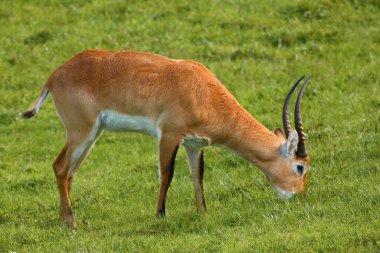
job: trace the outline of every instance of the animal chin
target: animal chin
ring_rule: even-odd
[[[277,187],[274,187],[279,195],[281,197],[279,198],[285,199],[289,199],[296,193],[292,192],[288,192],[281,189]]]

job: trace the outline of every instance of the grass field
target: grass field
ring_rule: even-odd
[[[0,252],[380,252],[380,4],[377,0],[267,1],[153,1],[95,1],[63,0],[19,1],[1,0],[0,5]],[[283,100],[292,83],[303,75],[314,75],[304,97],[302,106],[304,127],[307,133],[311,165],[307,195],[284,201],[279,198],[260,171],[231,153],[215,148],[205,149],[205,197],[209,213],[201,215],[196,212],[193,188],[184,150],[179,150],[174,178],[168,194],[166,219],[158,219],[154,216],[159,187],[157,172],[157,140],[138,134],[104,133],[80,169],[74,181],[72,197],[73,207],[78,223],[78,231],[59,226],[59,197],[51,164],[64,144],[65,132],[50,97],[36,118],[26,121],[16,120],[18,113],[28,108],[53,70],[76,53],[89,48],[128,49],[151,52],[175,58],[196,60],[209,67],[251,114],[270,129],[282,126],[281,111]]]

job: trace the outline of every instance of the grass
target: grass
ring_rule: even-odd
[[[286,252],[378,252],[380,248],[380,84],[380,4],[376,0],[268,1],[197,1],[190,3],[186,1],[89,1],[67,0],[15,1],[5,0],[0,3],[0,252]],[[157,141],[144,135],[105,133],[80,169],[75,179],[72,198],[79,228],[76,232],[58,225],[58,194],[51,164],[64,144],[65,132],[50,98],[37,117],[29,121],[16,120],[17,114],[29,106],[52,71],[73,55],[88,48],[127,49],[152,52],[176,58],[197,60],[208,66],[249,112],[270,129],[281,126],[281,105],[291,84],[300,76],[312,74],[313,78],[303,100],[303,115],[312,167],[307,194],[285,201],[278,198],[260,171],[232,154],[216,148],[205,149],[205,191],[208,213],[202,216],[196,212],[193,189],[183,149],[178,154],[174,179],[168,194],[167,217],[161,221],[154,216],[159,184],[157,177]]]

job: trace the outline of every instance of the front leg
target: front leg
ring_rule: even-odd
[[[197,210],[200,211],[206,211],[206,207],[205,203],[203,185],[204,161],[203,156],[203,152],[201,149],[197,149],[186,147],[186,153],[188,158],[190,171],[193,177],[194,186],[196,199]]]
[[[179,143],[180,139],[175,137],[162,135],[159,145],[159,163],[160,185],[160,190],[156,213],[157,217],[165,217],[165,209],[166,195],[172,179],[174,172],[174,168],[176,155],[179,147]]]

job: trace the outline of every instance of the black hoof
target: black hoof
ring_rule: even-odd
[[[156,216],[159,218],[164,218],[165,216],[165,208],[161,208],[157,211]]]

